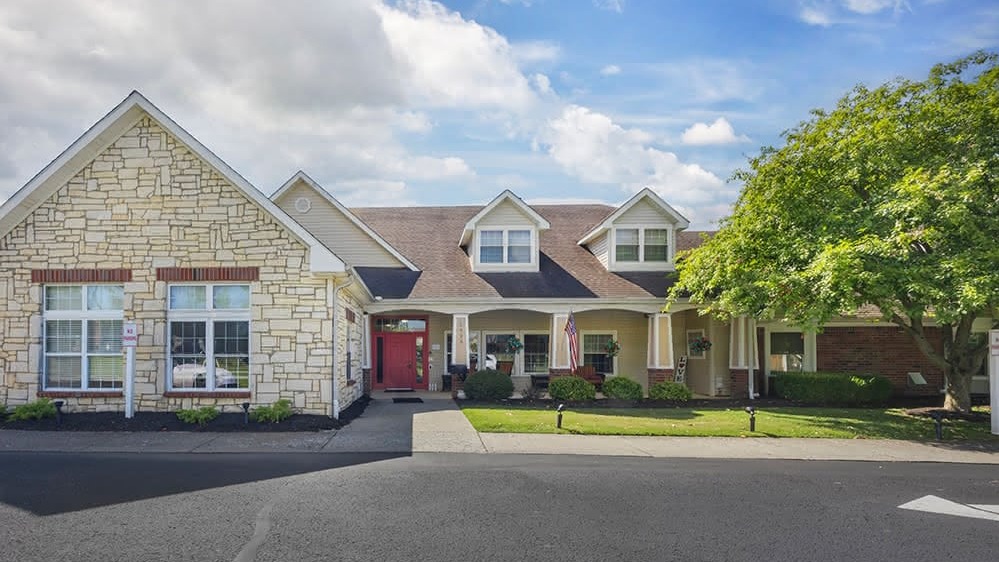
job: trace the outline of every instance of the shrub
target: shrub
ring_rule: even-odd
[[[650,398],[657,400],[663,400],[685,402],[689,400],[692,396],[692,392],[685,384],[676,382],[666,381],[654,384],[650,389],[649,394]]]
[[[268,406],[260,406],[256,408],[250,413],[250,417],[255,421],[261,422],[278,423],[292,416],[293,412],[291,408],[290,401],[286,399],[280,399]]]
[[[486,369],[468,375],[464,384],[464,392],[469,399],[484,400],[501,400],[509,398],[513,392],[514,385],[510,376],[497,370]]]
[[[641,384],[633,380],[619,376],[614,377],[610,377],[602,384],[602,393],[609,398],[629,400],[639,400],[643,398],[643,390]]]
[[[205,406],[197,409],[182,409],[177,412],[177,417],[182,421],[189,424],[197,424],[203,426],[218,417],[219,411],[211,406]]]
[[[559,400],[591,400],[595,398],[596,392],[595,386],[584,379],[580,377],[572,376],[562,376],[560,377],[555,377],[550,380],[548,392],[551,398]]]
[[[892,386],[887,378],[877,375],[859,375],[852,373],[824,372],[779,372],[775,381],[775,389],[779,397],[795,401],[818,404],[855,405],[871,405],[883,403],[889,398],[892,392]]]
[[[53,418],[58,414],[55,406],[48,398],[41,398],[33,402],[17,406],[9,416],[9,420],[14,421],[40,420],[47,418]]]

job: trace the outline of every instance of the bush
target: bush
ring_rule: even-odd
[[[509,398],[512,394],[514,386],[510,376],[497,370],[486,369],[468,375],[464,384],[464,392],[469,399],[484,400],[501,400]]]
[[[676,382],[665,381],[654,384],[650,389],[649,394],[650,398],[657,400],[663,400],[685,402],[689,400],[692,396],[692,392],[685,384]]]
[[[203,426],[218,417],[219,411],[211,406],[205,406],[197,409],[182,409],[177,412],[177,417],[182,421],[189,424],[197,424]]]
[[[602,391],[605,397],[628,400],[639,400],[643,398],[644,393],[641,384],[633,380],[619,376],[614,377],[610,377],[602,384]]]
[[[553,377],[550,381],[548,391],[551,398],[558,400],[591,400],[595,398],[596,392],[595,386],[584,379],[580,377],[572,376]]]
[[[256,408],[250,413],[250,417],[255,421],[261,422],[278,423],[292,416],[293,412],[291,408],[290,401],[286,399],[280,399],[269,406],[260,406]]]
[[[892,386],[887,378],[877,375],[859,375],[852,373],[826,372],[778,372],[775,381],[775,390],[780,397],[790,400],[816,404],[855,405],[872,405],[885,403],[892,393]]]
[[[9,420],[14,421],[38,420],[56,417],[57,411],[55,406],[48,398],[41,398],[33,402],[17,406],[9,416]]]

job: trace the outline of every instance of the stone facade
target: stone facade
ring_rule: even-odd
[[[137,322],[139,335],[136,353],[136,406],[139,411],[170,410],[211,405],[235,412],[243,401],[261,405],[286,397],[300,412],[329,413],[332,360],[332,321],[328,306],[331,282],[309,275],[308,247],[288,232],[281,223],[242,194],[223,177],[148,117],[143,118],[85,167],[0,241],[0,373],[7,406],[33,401],[40,390],[42,357],[42,284],[32,282],[31,269],[129,269],[132,281],[124,282],[124,319]],[[259,279],[251,282],[250,393],[187,394],[167,394],[167,282],[156,279],[156,268],[197,268],[202,267],[258,267]],[[107,395],[63,393],[68,410],[119,411],[124,407],[120,392]],[[359,393],[341,391],[342,407],[346,407]]]

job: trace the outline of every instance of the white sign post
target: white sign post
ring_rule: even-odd
[[[134,389],[135,367],[135,348],[137,344],[137,327],[135,322],[123,322],[122,345],[126,351],[126,368],[124,385],[125,403],[125,418],[132,419],[134,412]]]
[[[990,404],[991,418],[991,432],[999,436],[999,330],[991,330],[989,333],[989,354],[988,358],[989,371]]]

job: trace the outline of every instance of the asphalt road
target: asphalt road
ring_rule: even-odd
[[[505,455],[211,455],[0,453],[0,560],[532,560],[684,560],[820,561],[825,560],[994,560],[999,548],[999,522],[901,510],[896,506],[929,494],[970,504],[999,504],[999,473],[994,466],[842,462],[675,460],[604,457]]]

